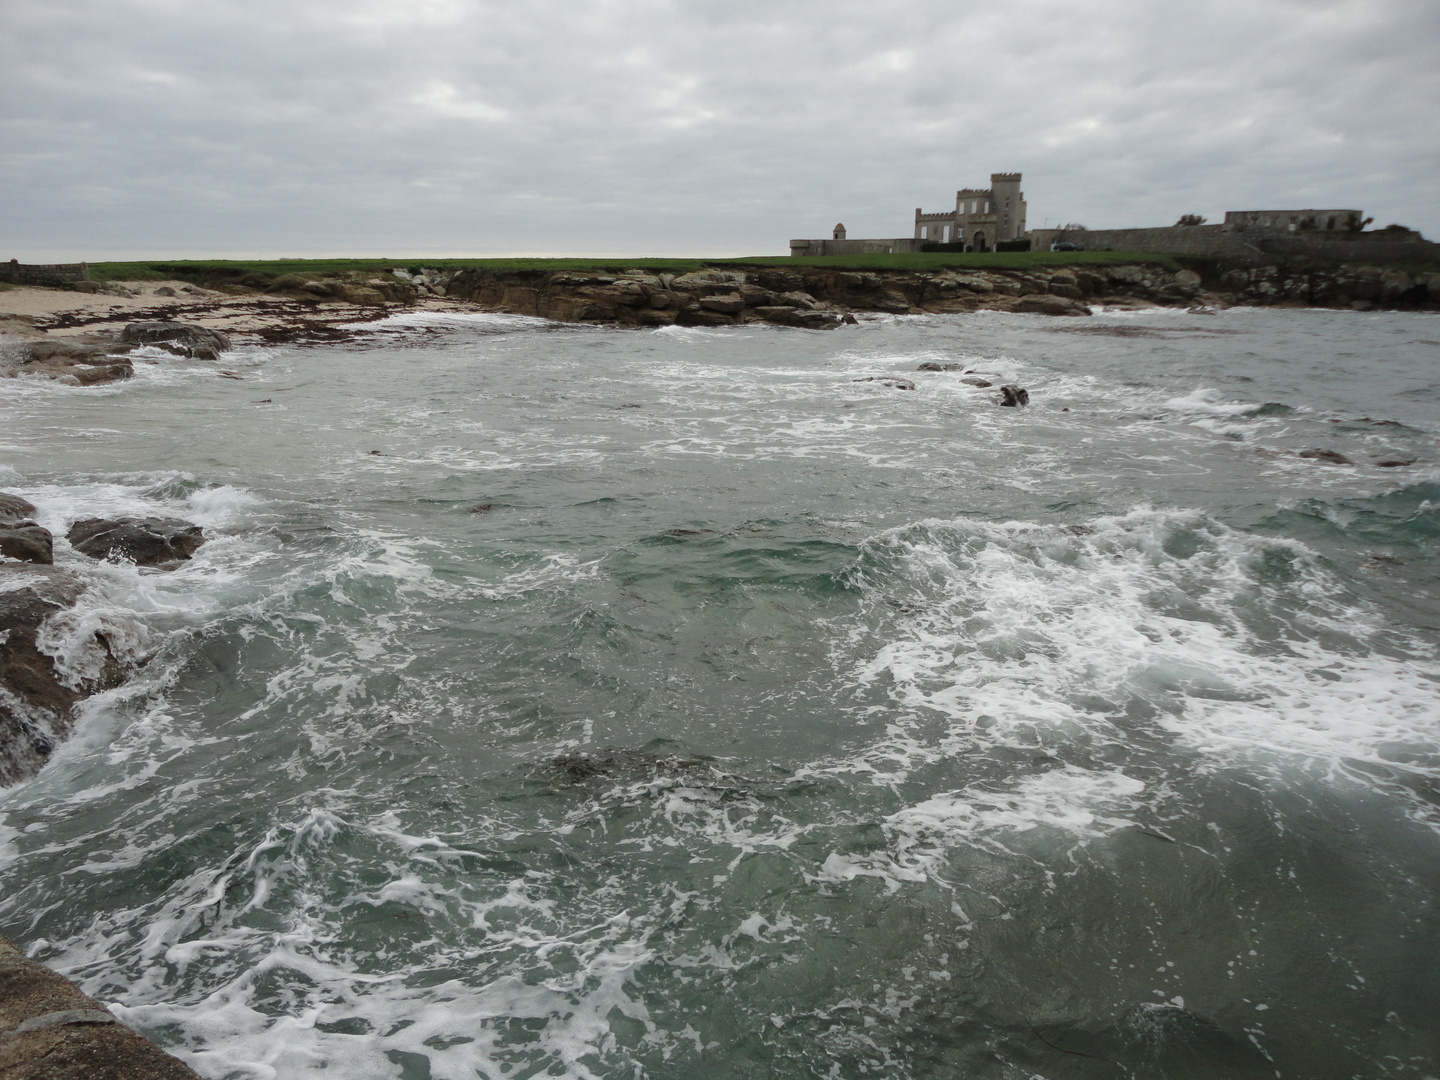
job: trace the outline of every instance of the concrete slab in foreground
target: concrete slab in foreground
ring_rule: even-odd
[[[0,1080],[199,1080],[197,1073],[117,1021],[100,1002],[87,996],[65,978],[27,957],[6,940],[0,937]]]

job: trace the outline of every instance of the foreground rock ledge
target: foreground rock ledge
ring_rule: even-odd
[[[13,944],[0,937],[0,1080],[200,1080],[196,1072],[116,1020],[100,1002],[86,995],[70,981],[41,964],[25,957]]]

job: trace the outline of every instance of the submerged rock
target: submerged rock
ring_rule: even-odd
[[[204,542],[203,530],[194,524],[176,519],[139,519],[131,518],[111,519],[91,518],[75,522],[67,535],[69,542],[79,551],[94,558],[133,562],[138,566],[154,566],[171,569],[178,562],[187,560]]]
[[[707,762],[694,758],[662,754],[640,749],[623,749],[611,747],[592,751],[576,751],[555,756],[542,763],[561,785],[568,786],[582,784],[593,779],[606,779],[617,776],[650,775],[675,775],[698,771],[713,771]]]
[[[936,372],[961,370],[963,365],[956,363],[943,363],[931,361],[921,363],[916,367],[918,371]]]
[[[1353,461],[1344,455],[1332,450],[1317,448],[1313,448],[1298,452],[1300,457],[1324,462],[1337,465],[1354,465]]]
[[[900,390],[915,390],[916,386],[914,382],[905,378],[893,377],[872,376],[851,380],[855,382],[874,382]]]
[[[1001,393],[1000,405],[1006,407],[1026,406],[1029,402],[1028,391],[1024,388],[1012,385],[1002,385],[1000,389]]]
[[[143,322],[128,324],[120,335],[120,341],[136,345],[154,345],[176,354],[192,358],[215,360],[219,354],[232,348],[231,339],[224,333],[207,328],[183,323],[159,322]]]

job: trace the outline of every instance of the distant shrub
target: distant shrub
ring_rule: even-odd
[[[1203,225],[1207,219],[1201,215],[1193,214],[1185,214],[1180,217],[1175,224],[1178,227],[1186,227]]]

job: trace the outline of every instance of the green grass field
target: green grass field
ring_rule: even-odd
[[[572,258],[372,259],[185,260],[90,263],[90,279],[98,281],[242,279],[247,277],[269,279],[292,273],[322,276],[384,271],[391,268],[482,269],[500,272],[561,271],[615,272],[630,269],[681,273],[705,268],[816,267],[840,270],[888,270],[919,271],[995,269],[1023,270],[1044,267],[1150,262],[1176,269],[1179,264],[1170,256],[1145,253],[1111,252],[1007,252],[978,254],[944,253],[802,257],[766,256],[735,259],[685,259],[663,258],[609,259]]]

